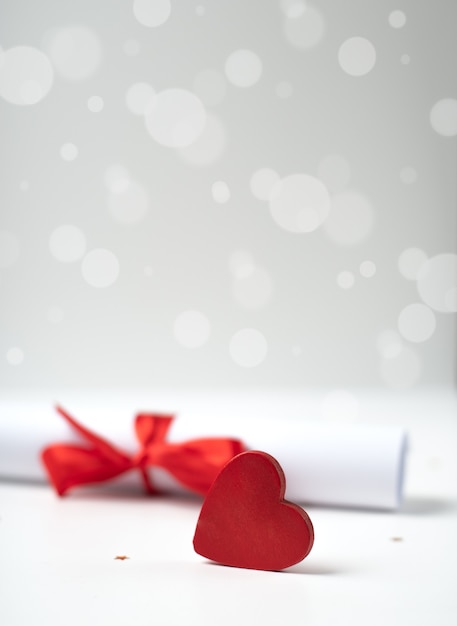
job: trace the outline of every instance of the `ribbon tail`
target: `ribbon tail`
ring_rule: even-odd
[[[60,415],[70,424],[72,428],[88,442],[88,446],[56,443],[44,448],[41,453],[41,458],[51,482],[58,494],[63,495],[72,487],[80,485],[105,481],[115,477],[132,468],[132,462],[130,457],[116,448],[108,442],[80,424],[60,407],[56,407]]]
[[[56,408],[57,412],[65,419],[70,426],[96,449],[106,458],[110,458],[117,464],[121,458],[126,462],[130,462],[130,457],[125,453],[118,449],[108,441],[81,424],[65,410],[57,404]]]
[[[71,488],[81,485],[102,482],[114,478],[130,469],[130,462],[127,466],[121,457],[117,463],[105,457],[96,449],[62,444],[56,444],[46,447],[40,455],[51,483],[59,495],[63,495]]]

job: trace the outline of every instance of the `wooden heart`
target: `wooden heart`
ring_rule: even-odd
[[[203,504],[197,524],[193,542],[194,548],[198,554],[218,563],[235,567],[265,570],[280,570],[297,563],[308,555],[313,545],[314,535],[312,523],[306,512],[300,507],[283,499],[285,491],[285,475],[279,463],[271,455],[258,451],[248,451],[237,455],[227,463],[218,475],[209,491]]]

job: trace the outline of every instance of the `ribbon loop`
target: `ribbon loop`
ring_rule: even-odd
[[[56,407],[58,412],[80,436],[87,444],[86,446],[69,444],[53,444],[45,448],[41,454],[42,461],[47,471],[50,481],[59,495],[63,495],[71,488],[80,485],[97,483],[112,479],[130,470],[139,470],[147,492],[151,494],[157,493],[148,472],[148,468],[155,466],[165,469],[182,485],[198,494],[205,495],[222,467],[234,456],[245,450],[243,443],[238,439],[226,438],[201,438],[179,443],[168,443],[166,438],[174,416],[151,413],[141,413],[136,416],[134,426],[140,448],[136,454],[129,455],[79,423],[61,407]]]
[[[136,415],[134,426],[137,438],[143,446],[147,446],[152,443],[159,443],[164,442],[173,421],[173,416],[166,414],[144,413],[140,413]]]

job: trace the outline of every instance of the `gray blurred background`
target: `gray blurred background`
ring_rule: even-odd
[[[341,388],[359,386],[402,389],[428,385],[453,385],[455,374],[455,313],[457,309],[456,191],[457,81],[457,3],[453,0],[349,0],[345,2],[288,0],[108,0],[68,2],[45,0],[0,0],[0,117],[1,131],[0,250],[0,376],[2,389],[77,387],[257,387]]]

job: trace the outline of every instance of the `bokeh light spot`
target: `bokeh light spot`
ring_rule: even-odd
[[[209,113],[202,133],[199,136],[191,145],[178,149],[178,154],[183,160],[192,165],[198,167],[203,167],[211,164],[217,161],[224,153],[227,143],[226,130],[219,118]]]
[[[215,202],[222,204],[228,202],[231,196],[230,189],[225,181],[217,181],[212,184],[211,190],[212,196]]]
[[[70,142],[62,145],[60,149],[60,155],[62,159],[69,162],[74,161],[77,157],[79,152],[77,146]]]
[[[434,104],[430,112],[430,122],[434,130],[439,134],[443,136],[453,136],[457,135],[457,99],[451,98],[447,98],[440,100]]]
[[[86,79],[93,75],[100,67],[102,56],[102,47],[97,34],[88,27],[77,25],[63,28],[53,31],[46,36],[45,45],[53,65],[59,74],[64,78],[68,80],[75,81]]]
[[[258,199],[264,201],[269,201],[274,185],[281,179],[276,171],[270,168],[262,168],[255,171],[252,175],[250,181],[250,189],[253,195]]]
[[[409,280],[416,280],[420,269],[427,260],[427,256],[425,252],[418,248],[408,248],[401,253],[398,260],[398,267],[401,274]]]
[[[61,262],[68,263],[77,261],[83,257],[86,249],[86,238],[82,230],[73,225],[62,225],[53,230],[49,239],[49,248],[52,256],[57,260]]]
[[[365,278],[370,278],[374,276],[376,272],[376,266],[374,262],[369,260],[368,260],[361,262],[359,269],[361,276]]]
[[[234,279],[232,287],[234,298],[243,308],[250,310],[258,310],[265,307],[271,299],[273,290],[272,281],[270,276],[267,271],[262,268],[252,266],[249,270],[245,270]]]
[[[119,262],[116,256],[111,251],[101,248],[90,251],[83,259],[81,265],[81,270],[84,280],[91,286],[98,288],[105,288],[115,283],[119,275]]]
[[[306,174],[294,174],[279,180],[273,187],[269,199],[270,209],[272,216],[276,223],[287,231],[301,233],[314,231],[322,224],[328,215],[330,204],[330,199],[327,189],[319,179]]]
[[[305,12],[306,8],[306,3],[302,0],[280,0],[279,4],[282,11],[286,17],[291,18],[297,18]]]
[[[454,300],[450,294],[457,284],[457,254],[448,253],[446,254],[440,254],[429,259],[422,264],[417,274],[417,285],[419,294],[424,303],[436,311],[447,313],[457,312]]]
[[[96,113],[100,112],[103,110],[104,106],[104,101],[102,97],[98,96],[92,96],[88,99],[87,104],[89,111]]]
[[[359,193],[352,191],[344,191],[332,197],[330,212],[324,224],[324,228],[330,239],[342,245],[351,245],[356,244],[365,239],[371,233],[374,222],[374,211],[370,201]]]
[[[156,96],[156,92],[150,84],[143,82],[138,82],[131,85],[128,89],[126,95],[126,105],[130,112],[136,115],[143,115],[147,112],[148,107],[152,105]]]
[[[242,278],[250,275],[254,270],[255,266],[254,261],[252,256],[249,252],[242,250],[236,250],[230,255],[229,262],[229,269],[234,278]]]
[[[21,88],[21,92],[23,103],[27,105],[34,104],[40,101],[43,97],[42,93],[42,89],[40,83],[35,80],[27,80],[22,84]]]
[[[210,323],[207,317],[199,311],[193,310],[189,310],[183,312],[176,317],[174,324],[174,335],[177,342],[184,347],[191,349],[200,347],[206,343],[210,337],[211,329]]]
[[[285,37],[289,44],[298,49],[308,49],[313,47],[320,43],[325,33],[325,22],[322,13],[316,8],[308,4],[300,3],[294,3],[289,5],[283,25]]]
[[[399,29],[403,27],[405,25],[406,21],[406,16],[403,11],[399,10],[393,10],[389,15],[388,19],[389,23],[392,28]]]
[[[248,368],[257,366],[265,360],[268,351],[268,347],[266,339],[262,333],[256,329],[252,328],[244,328],[235,333],[230,340],[229,349],[230,355],[236,364],[242,367]]]
[[[171,4],[170,0],[134,0],[133,5],[133,13],[138,22],[144,26],[151,28],[160,26],[166,22],[169,18],[171,13]]]
[[[174,88],[159,92],[145,113],[146,127],[150,135],[160,144],[168,147],[181,148],[188,146],[198,139],[204,129],[206,121],[206,111],[200,100],[191,92],[181,89]]]
[[[36,104],[48,94],[53,84],[54,74],[52,66],[47,56],[41,51],[35,48],[26,46],[17,46],[1,52],[0,75],[0,96],[11,104],[28,106]]]
[[[145,188],[137,182],[128,180],[127,184],[118,187],[117,191],[111,192],[108,196],[108,208],[113,218],[118,222],[128,224],[140,222],[145,217],[149,210],[149,197]]]
[[[403,349],[403,343],[401,338],[398,332],[390,329],[386,329],[380,333],[377,339],[377,347],[380,354],[384,359],[389,359],[397,357]]]
[[[337,283],[340,288],[344,289],[348,289],[352,287],[355,283],[355,277],[353,273],[349,271],[345,270],[340,272],[337,276]]]
[[[6,359],[10,365],[14,365],[15,366],[19,365],[23,362],[24,358],[24,354],[22,349],[18,347],[11,347],[6,353]]]
[[[436,320],[435,315],[429,307],[421,303],[414,303],[405,307],[401,312],[398,319],[398,330],[403,337],[409,341],[419,343],[428,340],[433,334],[436,328]]]
[[[257,54],[250,50],[241,49],[233,52],[228,56],[225,65],[225,73],[229,81],[235,86],[243,88],[251,87],[258,82],[262,74],[262,62]]]
[[[338,53],[338,60],[341,67],[347,74],[357,77],[368,74],[374,67],[376,60],[376,51],[374,46],[368,39],[361,37],[353,37],[346,40],[340,47]]]
[[[106,187],[110,192],[115,193],[120,193],[125,192],[129,185],[130,185],[131,179],[130,175],[128,171],[124,166],[120,165],[112,165],[107,168],[104,175],[104,182]]]

